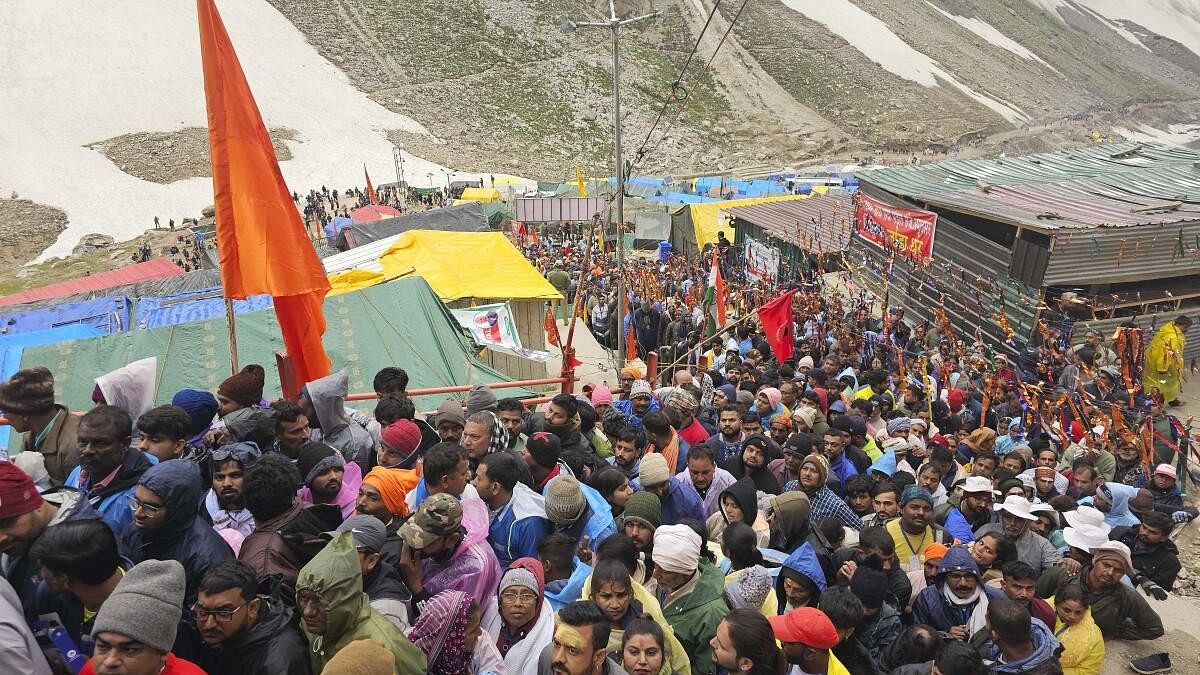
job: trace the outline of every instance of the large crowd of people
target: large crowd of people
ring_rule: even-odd
[[[0,408],[20,440],[0,471],[0,672],[121,675],[404,674],[866,675],[1098,674],[1108,640],[1154,640],[1165,633],[1154,604],[1168,596],[1182,567],[1170,533],[1198,513],[1181,496],[1191,438],[1170,410],[1179,397],[1176,364],[1147,341],[1145,363],[1130,364],[1095,336],[1042,345],[1050,379],[943,326],[914,325],[822,286],[817,265],[795,279],[788,355],[753,321],[752,310],[778,290],[742,277],[727,241],[717,253],[729,287],[730,334],[703,335],[706,263],[676,259],[629,265],[626,329],[639,353],[658,352],[670,366],[655,374],[631,366],[532,408],[483,386],[419,414],[402,363],[376,373],[374,410],[347,408],[348,378],[344,370],[304,385],[297,400],[264,401],[265,369],[249,365],[216,388],[174,391],[170,405],[153,406],[154,374],[130,367],[97,377],[92,408],[80,415],[58,402],[50,369],[26,368],[0,384]],[[531,258],[573,297],[603,343],[615,344],[615,270],[561,241],[530,246]],[[1137,673],[1166,672],[1169,654],[1135,660]],[[1190,322],[1182,317],[1162,328],[1178,352]]]

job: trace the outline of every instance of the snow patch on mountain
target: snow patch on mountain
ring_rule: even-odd
[[[950,13],[940,8],[927,0],[924,0],[926,4],[941,14],[994,46],[1004,49],[1023,59],[1035,61],[1060,74],[1055,68],[1020,43],[1007,36],[990,24],[978,18],[961,16]]]
[[[931,58],[906,43],[882,21],[847,0],[825,0],[821,2],[806,0],[781,0],[784,5],[823,25],[887,71],[926,87],[937,87],[940,79],[956,88],[982,105],[992,110],[1009,122],[1015,124],[1029,119],[1029,115],[1015,106],[987,94],[976,91],[960,81]]]

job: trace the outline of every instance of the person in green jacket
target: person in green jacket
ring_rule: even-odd
[[[343,648],[357,640],[372,639],[386,646],[395,656],[395,675],[421,675],[426,672],[426,658],[422,651],[412,644],[395,625],[371,606],[363,589],[360,563],[351,533],[345,532],[335,538],[300,570],[296,585],[296,605],[301,614],[301,628],[310,646],[310,657],[314,674],[322,672],[329,660]]]
[[[655,566],[653,576],[658,584],[663,615],[691,660],[692,674],[703,675],[714,671],[712,648],[709,642],[729,610],[724,598],[724,575],[708,561],[700,561],[704,538],[686,524],[659,527],[654,533],[653,559]]]

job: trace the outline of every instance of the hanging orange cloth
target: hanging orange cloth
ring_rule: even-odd
[[[329,375],[331,364],[321,342],[326,326],[322,304],[330,285],[279,169],[273,146],[214,0],[197,0],[199,27],[213,177],[216,229],[224,297],[242,300],[252,295],[271,294],[285,346],[301,384]]]

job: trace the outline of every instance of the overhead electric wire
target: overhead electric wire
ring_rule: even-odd
[[[686,104],[690,94],[687,89],[683,87],[682,80],[691,61],[691,54],[677,78],[671,85],[671,93],[664,102],[654,122],[636,153],[630,167],[654,152],[665,139],[686,110]],[[663,131],[656,142],[650,148],[646,149],[647,144],[667,108],[673,102],[679,103],[679,108],[676,112],[675,116]],[[743,0],[706,64],[706,68],[711,67],[718,53],[730,34],[749,0]],[[717,0],[698,38],[692,53],[694,54],[707,28],[720,4],[720,0]],[[679,91],[683,93],[682,97],[676,95]]]

